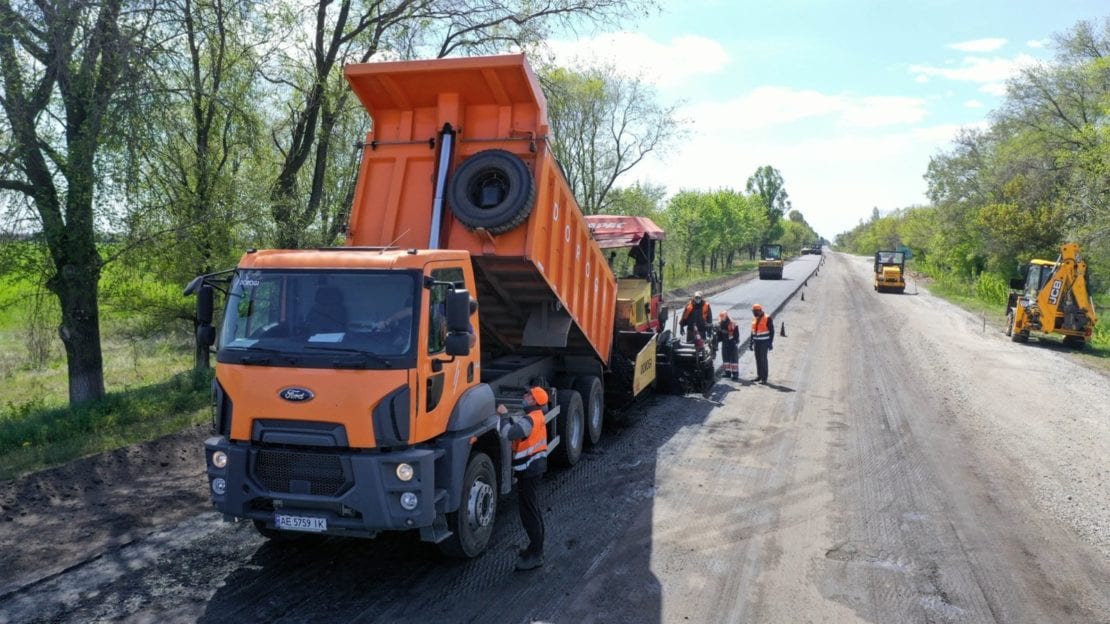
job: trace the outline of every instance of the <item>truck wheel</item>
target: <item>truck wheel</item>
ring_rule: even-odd
[[[582,397],[576,390],[560,390],[557,394],[558,403],[560,410],[557,420],[556,432],[560,439],[560,443],[554,450],[554,461],[558,466],[569,467],[575,465],[580,458],[584,440],[585,428]]]
[[[456,171],[448,189],[448,198],[455,217],[470,229],[483,228],[493,234],[499,234],[511,230],[525,221],[531,212],[535,201],[536,191],[532,173],[527,164],[517,156],[505,150],[492,149],[479,152],[466,159]]]
[[[578,391],[584,402],[584,407],[587,435],[586,441],[591,445],[597,444],[601,438],[604,413],[604,394],[601,380],[594,376],[585,376],[578,379],[574,386],[574,390]]]
[[[1013,316],[1013,311],[1011,310],[1007,312],[1007,323],[1005,333],[1007,337],[1012,337],[1013,333],[1013,323],[1014,325]]]
[[[483,552],[489,543],[493,531],[497,504],[497,486],[494,467],[489,457],[483,452],[473,452],[470,457],[464,475],[460,504],[457,512],[447,513],[447,524],[453,535],[437,545],[441,552],[448,556],[460,558],[474,558]]]

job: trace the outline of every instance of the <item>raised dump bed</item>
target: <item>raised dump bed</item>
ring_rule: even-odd
[[[551,352],[595,356],[608,363],[612,342],[617,283],[591,233],[550,149],[546,99],[523,55],[507,56],[349,65],[345,69],[347,80],[374,121],[365,146],[347,240],[347,245],[469,250],[476,268],[483,352]]]

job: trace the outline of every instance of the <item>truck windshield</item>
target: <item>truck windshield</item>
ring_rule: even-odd
[[[404,361],[415,357],[417,335],[414,302],[419,295],[417,273],[396,271],[284,270],[252,270],[239,272],[232,284],[220,337],[219,362],[315,367],[352,366],[371,368],[386,366],[404,366]],[[256,356],[260,353],[284,356],[262,359]]]

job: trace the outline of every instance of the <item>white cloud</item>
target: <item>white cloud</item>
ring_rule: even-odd
[[[1003,83],[989,83],[982,85],[979,89],[979,91],[985,93],[999,97],[1006,95],[1006,85]]]
[[[925,65],[911,65],[909,70],[917,76],[936,77],[957,81],[973,82],[987,84],[1001,84],[1024,68],[1036,64],[1036,59],[1027,54],[1021,54],[1012,58],[999,58],[965,57],[960,65],[949,67],[940,67]]]
[[[923,84],[928,83],[930,79],[929,79],[928,75],[920,74],[915,77],[915,82]]]
[[[814,118],[833,118],[840,127],[863,128],[917,123],[926,117],[925,99],[894,96],[868,96],[832,95],[810,90],[799,90],[776,86],[763,86],[732,100],[694,104],[683,110],[682,115],[693,120],[698,129],[752,130],[777,126]]]
[[[628,32],[616,32],[573,41],[559,40],[549,40],[546,44],[549,50],[560,65],[571,67],[585,65],[612,65],[621,73],[632,76],[641,76],[646,80],[661,87],[674,86],[687,82],[701,74],[717,74],[729,63],[730,59],[722,44],[714,40],[699,36],[687,35],[673,38],[668,43],[660,43],[640,33]]]
[[[1041,39],[1037,40],[1030,40],[1026,42],[1026,45],[1031,48],[1038,49],[1042,49],[1047,47],[1051,43],[1051,39]]]
[[[966,52],[989,52],[997,50],[1004,46],[1008,41],[1003,38],[985,38],[950,44],[946,47]]]
[[[972,99],[964,102],[964,107],[974,109],[983,108],[984,104],[977,100]]]

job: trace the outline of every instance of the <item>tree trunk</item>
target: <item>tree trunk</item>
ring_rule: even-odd
[[[67,357],[69,398],[70,406],[102,398],[105,394],[105,387],[99,325],[98,289],[99,269],[84,269],[74,265],[63,265],[47,286],[58,296],[62,313],[62,321],[59,327],[59,335],[64,345]]]

